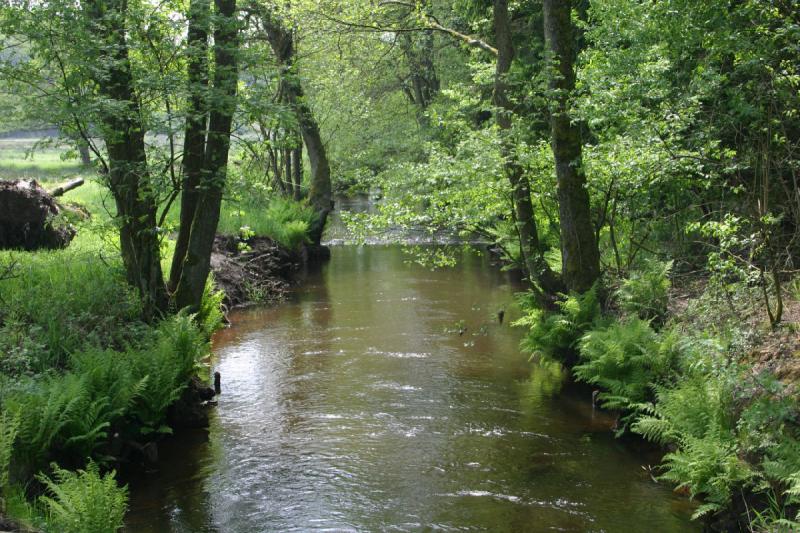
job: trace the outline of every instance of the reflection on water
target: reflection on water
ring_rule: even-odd
[[[609,418],[593,412],[588,401],[560,388],[564,378],[556,367],[532,367],[518,349],[519,333],[508,326],[496,322],[497,310],[509,307],[516,286],[481,257],[468,253],[457,269],[433,272],[406,263],[401,250],[389,247],[338,247],[321,273],[313,274],[292,301],[276,307],[239,312],[234,318],[235,326],[215,337],[216,368],[223,376],[223,391],[208,438],[201,434],[174,440],[163,450],[159,471],[133,481],[129,532],[181,532],[481,530],[502,531],[693,531],[688,504],[651,480],[642,467],[644,461],[612,438]]]

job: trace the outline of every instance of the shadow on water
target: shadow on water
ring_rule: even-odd
[[[612,438],[610,417],[593,411],[585,391],[562,387],[566,376],[555,366],[532,366],[518,348],[521,333],[507,325],[516,318],[511,303],[517,286],[507,275],[490,266],[487,257],[465,252],[457,268],[433,272],[408,262],[399,247],[334,247],[332,261],[309,277],[290,302],[278,306],[239,312],[233,318],[235,326],[218,334],[214,339],[215,367],[223,375],[223,391],[208,437],[193,435],[174,440],[162,451],[159,471],[133,479],[128,532],[208,531],[235,532],[323,530],[396,531],[414,530],[569,531],[692,531],[700,528],[688,521],[692,506],[665,487],[653,482],[643,467],[647,461]],[[497,323],[497,310],[508,309],[504,326]]]

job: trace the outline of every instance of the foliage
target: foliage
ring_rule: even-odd
[[[655,324],[662,324],[667,314],[667,309],[670,285],[669,274],[672,267],[672,262],[660,263],[652,261],[646,264],[645,268],[632,272],[630,276],[622,282],[616,293],[621,308],[626,312],[645,320],[651,321]]]
[[[657,401],[648,408],[649,413],[633,424],[632,429],[646,438],[662,444],[672,443],[677,445],[677,450],[665,455],[662,478],[688,490],[691,496],[703,495],[704,503],[695,513],[697,517],[724,509],[730,502],[732,495],[741,488],[751,486],[757,475],[754,471],[738,454],[733,406],[733,382],[736,370],[721,368],[718,373],[711,374],[697,370],[684,377],[674,388],[658,387]]]
[[[577,379],[600,387],[602,391],[597,397],[604,408],[621,411],[623,415],[616,433],[621,434],[627,431],[631,423],[640,415],[645,403],[653,400],[655,386],[669,384],[678,366],[680,351],[676,333],[669,333],[659,336],[645,320],[635,318],[620,322],[616,322],[606,328],[589,331],[579,342],[580,358],[573,371]]]
[[[0,512],[4,511],[4,493],[9,485],[9,470],[12,453],[18,430],[20,419],[18,415],[12,417],[9,413],[0,412]]]
[[[71,371],[64,374],[28,380],[5,398],[4,408],[10,415],[19,417],[20,422],[15,449],[15,462],[21,476],[42,468],[49,458],[80,460],[87,457],[97,457],[102,446],[106,443],[112,426],[141,439],[155,433],[170,433],[170,428],[164,424],[167,409],[177,400],[197,368],[200,358],[207,353],[207,344],[203,333],[189,316],[178,315],[161,323],[143,347],[119,351],[92,349],[71,356]]]
[[[219,232],[225,234],[238,234],[245,225],[254,236],[265,236],[271,238],[285,247],[294,250],[308,241],[308,231],[316,216],[313,210],[306,205],[292,200],[275,197],[265,201],[267,208],[257,202],[243,201],[239,203],[227,204],[220,221]]]
[[[207,281],[204,294],[200,308],[195,318],[198,326],[205,336],[210,339],[214,332],[222,328],[225,322],[225,316],[223,312],[225,293],[221,290],[216,289],[212,274]]]
[[[6,317],[1,325],[0,345],[5,355],[0,356],[0,367],[15,367],[17,372],[29,370],[40,372],[51,367],[63,367],[69,355],[87,345],[121,346],[136,339],[144,326],[139,320],[141,308],[138,298],[122,280],[118,260],[110,259],[110,267],[101,257],[106,251],[101,249],[86,254],[78,248],[50,252],[22,253],[13,255],[19,264],[14,277],[0,282],[0,296],[6,310]],[[11,254],[0,251],[0,256]]]
[[[140,391],[131,409],[131,414],[141,423],[140,432],[145,435],[155,432],[171,432],[168,426],[162,424],[167,410],[179,397],[193,375],[201,357],[207,353],[207,346],[202,332],[197,329],[191,316],[180,315],[161,323],[155,334],[151,348],[133,352],[129,357],[133,375],[143,380]]]
[[[72,472],[53,465],[53,478],[41,474],[36,478],[44,484],[49,494],[40,497],[39,500],[47,510],[46,531],[64,533],[115,533],[122,528],[127,505],[128,492],[127,487],[118,487],[114,471],[101,476],[98,465],[90,462],[86,469]]]
[[[575,360],[578,343],[585,332],[598,324],[601,309],[598,294],[599,288],[596,286],[582,295],[572,294],[558,302],[558,311],[547,311],[537,308],[532,301],[522,301],[527,315],[515,322],[515,326],[529,328],[522,342],[522,348],[531,354],[563,362]]]

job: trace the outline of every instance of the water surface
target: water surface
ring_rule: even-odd
[[[223,389],[208,437],[203,433],[175,439],[162,449],[159,470],[133,481],[129,532],[394,531],[688,531],[700,529],[689,521],[690,505],[667,487],[654,483],[643,467],[654,460],[639,456],[612,437],[609,416],[593,412],[585,390],[563,387],[564,377],[557,369],[531,365],[518,349],[520,332],[508,326],[516,283],[479,255],[466,253],[457,268],[433,272],[410,262],[397,247],[334,247],[332,262],[311,275],[291,301],[275,307],[238,312],[233,327],[215,336],[215,369],[222,373]],[[507,308],[506,323],[498,324],[496,313]]]

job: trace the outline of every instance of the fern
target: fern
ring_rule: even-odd
[[[18,413],[14,415],[4,412],[0,413],[0,502],[2,502],[2,495],[9,485],[9,471],[11,458],[15,443],[20,422],[20,416]],[[0,504],[0,512],[4,507]]]
[[[127,505],[127,487],[118,487],[114,471],[101,477],[98,465],[90,462],[86,469],[73,472],[61,469],[53,464],[53,479],[41,474],[36,477],[46,488],[49,494],[38,498],[47,511],[47,531],[63,533],[115,533],[122,528]]]
[[[205,335],[210,338],[213,333],[223,327],[225,318],[222,310],[225,293],[221,290],[216,290],[212,274],[210,275],[206,284],[200,308],[196,316],[197,323]]]
[[[662,444],[671,443],[677,445],[677,450],[666,455],[664,459],[662,479],[670,481],[688,490],[692,497],[703,495],[704,503],[695,514],[696,518],[719,510],[728,506],[733,492],[755,485],[760,475],[747,463],[740,458],[735,426],[732,415],[733,388],[731,384],[735,371],[722,368],[717,375],[698,371],[689,374],[674,388],[663,386],[656,388],[656,401],[644,410],[644,414],[632,426],[632,430],[651,440]]]
[[[569,362],[574,359],[576,346],[582,335],[593,326],[597,325],[600,318],[600,305],[597,285],[584,294],[568,296],[558,303],[559,311],[555,312],[549,312],[535,308],[528,303],[526,316],[514,323],[515,326],[529,328],[529,332],[522,342],[522,348],[531,354],[562,362]]]
[[[671,286],[669,275],[672,268],[672,261],[664,263],[656,262],[648,262],[644,269],[633,272],[629,278],[623,281],[616,293],[621,308],[628,313],[638,317],[643,320],[649,320],[660,326],[667,314],[669,299],[669,290]]]
[[[131,411],[143,424],[143,432],[148,433],[159,428],[167,430],[160,425],[165,417],[167,409],[178,399],[190,380],[201,357],[206,354],[207,346],[202,334],[193,322],[191,316],[179,315],[160,324],[153,348],[132,354],[132,367],[134,376],[141,380],[141,389],[135,400]]]
[[[676,483],[678,487],[688,489],[691,497],[703,494],[704,504],[694,514],[693,518],[698,518],[728,506],[734,491],[753,482],[757,476],[753,469],[736,454],[735,440],[729,435],[712,433],[702,438],[684,436],[681,440],[681,448],[677,451],[666,455],[664,459],[665,472],[660,478]]]
[[[643,407],[654,399],[653,386],[659,383],[666,383],[675,370],[679,356],[677,346],[671,335],[665,335],[663,339],[650,327],[649,323],[640,319],[632,319],[625,322],[617,322],[606,328],[589,331],[580,341],[580,362],[573,370],[577,379],[600,387],[603,391],[597,396],[604,408],[623,411],[619,432],[623,433],[642,411]]]

